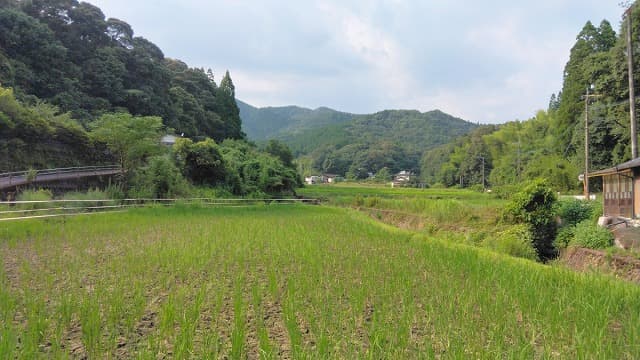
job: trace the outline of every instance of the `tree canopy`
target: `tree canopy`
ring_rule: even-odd
[[[0,6],[0,85],[13,88],[18,99],[23,100],[35,97],[55,105],[85,125],[105,113],[126,111],[133,115],[162,117],[164,124],[187,136],[202,138],[209,137],[219,142],[227,138],[244,139],[238,109],[235,103],[235,90],[228,70],[222,79],[220,88],[216,85],[211,70],[191,68],[178,60],[166,58],[161,50],[150,41],[135,35],[132,27],[123,20],[111,18],[107,19],[99,8],[88,3],[71,0],[46,1],[42,0],[25,1],[7,0],[8,5]]]
[[[125,172],[143,163],[149,156],[160,154],[160,139],[163,126],[160,117],[145,116],[133,116],[127,113],[116,113],[114,114],[106,114],[102,116],[94,122],[90,124],[92,138],[105,144],[111,152]]]

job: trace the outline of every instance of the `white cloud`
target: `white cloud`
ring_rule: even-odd
[[[595,0],[540,0],[533,2],[515,2],[504,0],[473,2],[462,0],[323,0],[301,1],[279,0],[268,1],[246,0],[139,0],[134,2],[123,0],[88,0],[100,6],[107,17],[117,17],[131,24],[135,31],[160,46],[167,56],[178,58],[193,66],[212,68],[218,74],[229,68],[239,98],[260,106],[293,104],[310,107],[327,106],[350,112],[369,113],[389,108],[415,108],[425,111],[435,108],[472,121],[501,122],[533,116],[538,109],[546,107],[550,95],[561,88],[563,68],[576,35],[587,20],[597,23],[607,17],[616,28],[621,11],[614,2]]]
[[[348,9],[329,2],[322,2],[317,7],[325,14],[325,18],[333,36],[333,40],[346,50],[361,59],[368,68],[360,70],[367,72],[369,77],[369,83],[375,85],[378,91],[386,91],[388,96],[399,99],[409,94],[413,88],[411,77],[407,70],[407,65],[403,59],[408,55],[394,38],[381,29],[374,26],[369,18],[357,14]]]

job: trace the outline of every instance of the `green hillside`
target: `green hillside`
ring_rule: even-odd
[[[105,113],[126,111],[134,115],[162,117],[164,125],[190,137],[209,137],[221,142],[225,138],[242,138],[240,119],[234,97],[235,89],[228,72],[216,84],[211,70],[192,68],[179,60],[166,58],[161,50],[149,40],[135,35],[132,27],[121,19],[106,18],[101,9],[88,3],[74,0],[64,1],[28,1],[9,0],[0,2],[0,85],[13,89],[19,101],[32,104],[42,100],[58,107],[63,112],[68,112],[84,126]]]
[[[334,110],[325,107],[321,107],[313,110],[295,106],[257,108],[241,101],[237,100],[243,130],[251,140],[262,141],[281,137],[328,125],[343,123],[352,119],[355,115]]]
[[[279,139],[287,143],[295,154],[302,157],[300,163],[307,168],[303,171],[320,171],[346,175],[356,178],[366,177],[370,173],[376,173],[385,168],[392,172],[403,170],[418,171],[420,158],[424,152],[437,146],[448,143],[460,136],[468,133],[478,126],[437,110],[423,113],[413,110],[386,110],[375,114],[355,116],[351,121],[303,131],[298,133],[289,133],[281,135]]]

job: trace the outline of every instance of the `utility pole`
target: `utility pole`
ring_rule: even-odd
[[[600,95],[594,94],[590,94],[589,92],[593,85],[589,85],[586,90],[586,94],[582,97],[585,99],[585,162],[585,167],[583,183],[584,185],[584,194],[585,200],[589,200],[589,177],[588,179],[589,171],[589,116],[588,110],[589,102],[590,98],[598,97]]]
[[[632,30],[632,6],[630,6],[625,13],[627,20],[627,49],[628,71],[629,94],[630,106],[630,130],[632,159],[638,158],[637,136],[635,110],[635,91],[634,87],[633,64]]]

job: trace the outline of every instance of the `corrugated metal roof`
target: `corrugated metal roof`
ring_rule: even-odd
[[[625,170],[628,170],[633,168],[640,167],[640,157],[635,159],[634,159],[618,165],[614,167],[593,172],[589,174],[589,177],[595,177],[613,174],[621,172]]]

